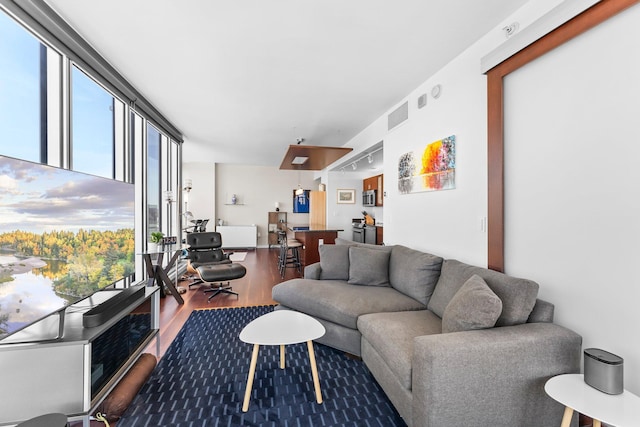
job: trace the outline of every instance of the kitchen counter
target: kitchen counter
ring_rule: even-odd
[[[292,226],[288,229],[294,232],[308,233],[311,232],[336,232],[343,231],[343,229],[334,229],[318,228],[311,226]]]
[[[294,232],[295,239],[301,242],[303,246],[300,252],[301,263],[303,267],[320,261],[318,248],[321,239],[326,244],[334,244],[339,232],[344,230],[340,229],[327,229],[322,227],[306,226],[290,226],[289,229]]]

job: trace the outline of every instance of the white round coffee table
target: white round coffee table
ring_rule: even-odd
[[[239,336],[240,340],[246,343],[253,344],[253,350],[245,395],[242,410],[247,413],[255,373],[255,369],[260,345],[280,345],[280,368],[285,369],[285,345],[307,342],[308,349],[317,403],[322,403],[322,398],[312,341],[325,335],[325,329],[319,321],[305,314],[288,310],[278,310],[259,317],[248,324],[241,332]]]

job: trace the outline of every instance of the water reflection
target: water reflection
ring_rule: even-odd
[[[46,260],[46,267],[34,268],[30,271],[16,274],[3,274],[0,280],[0,339],[4,336],[70,303],[72,299],[55,293],[52,282],[66,272],[67,268],[66,263],[59,261],[52,261]],[[12,256],[0,256],[0,265],[5,266],[16,263],[20,264],[22,260]]]

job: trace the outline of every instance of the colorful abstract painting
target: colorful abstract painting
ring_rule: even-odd
[[[398,189],[402,195],[417,192],[431,191],[455,189],[455,169],[456,165],[455,156],[455,134],[446,138],[431,143],[426,146],[423,151],[408,152],[402,155],[399,160],[398,167]]]

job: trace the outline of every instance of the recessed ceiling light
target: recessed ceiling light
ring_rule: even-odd
[[[308,159],[310,157],[297,156],[292,160],[291,164],[297,165],[301,165],[305,163]]]

